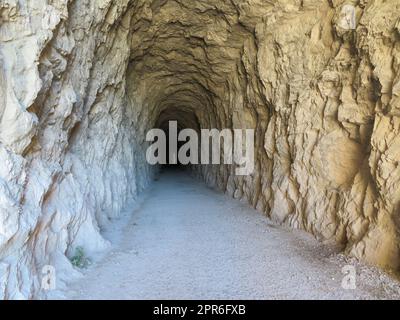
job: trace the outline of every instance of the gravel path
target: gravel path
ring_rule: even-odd
[[[64,294],[67,299],[354,299],[400,299],[400,288],[398,282],[375,269],[366,267],[335,253],[333,248],[328,248],[301,231],[290,231],[274,225],[265,217],[246,205],[208,188],[203,184],[180,172],[165,172],[154,184],[139,208],[130,215],[129,222],[121,232],[121,238],[102,259],[84,271],[84,277],[70,284]],[[347,264],[353,264],[357,272],[355,291],[342,289],[342,267]]]

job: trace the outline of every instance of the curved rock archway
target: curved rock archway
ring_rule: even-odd
[[[247,128],[256,129],[254,174],[243,177],[234,175],[234,166],[205,165],[194,168],[197,175],[207,183],[236,198],[242,199],[277,222],[312,233],[319,239],[330,240],[341,245],[345,253],[384,268],[399,269],[398,215],[400,199],[400,177],[398,162],[400,146],[399,95],[400,6],[397,0],[354,1],[355,27],[344,24],[342,8],[350,1],[297,0],[293,1],[229,0],[206,0],[198,1],[170,0],[28,1],[0,0],[0,164],[0,224],[0,298],[31,298],[45,294],[40,290],[41,268],[48,264],[65,271],[60,280],[73,270],[68,259],[80,245],[89,253],[103,250],[110,244],[101,236],[101,230],[121,214],[151,182],[156,169],[146,163],[146,132],[153,127],[163,127],[168,120],[178,120],[181,126],[193,128]]]

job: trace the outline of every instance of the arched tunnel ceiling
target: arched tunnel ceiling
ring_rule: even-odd
[[[141,87],[127,90],[134,91],[145,98],[151,114],[150,126],[157,122],[156,116],[162,113],[164,109],[171,105],[175,106],[175,110],[181,106],[192,111],[199,120],[200,126],[221,128],[233,126],[232,119],[234,112],[231,105],[222,102],[228,99],[234,99],[235,92],[241,91],[246,85],[246,72],[242,62],[244,42],[251,42],[250,46],[254,44],[254,36],[251,31],[251,27],[245,25],[241,20],[236,6],[245,4],[237,4],[233,1],[199,1],[195,2],[169,0],[165,1],[139,1],[135,7],[135,15],[131,24],[132,34],[130,62],[128,72],[135,79],[131,82]],[[263,4],[263,10],[269,10],[270,6]]]
[[[199,131],[200,127],[199,121],[194,111],[190,108],[187,108],[185,105],[173,104],[166,107],[157,117],[157,121],[154,127],[164,129],[162,130],[167,131],[169,121],[176,121],[178,125],[178,131],[186,128],[190,128]]]

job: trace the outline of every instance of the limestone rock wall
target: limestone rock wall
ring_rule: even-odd
[[[49,264],[56,268],[57,284],[62,285],[63,278],[70,276],[74,271],[67,257],[73,256],[76,246],[83,246],[88,255],[105,248],[108,244],[100,234],[100,230],[112,219],[118,216],[126,204],[147,185],[149,171],[140,168],[142,150],[135,134],[135,124],[131,119],[134,112],[128,105],[125,94],[125,72],[129,59],[131,35],[129,29],[132,14],[127,14],[129,1],[0,1],[1,106],[0,137],[0,208],[0,297],[10,299],[40,297],[47,292],[41,291],[42,267]]]
[[[0,0],[0,164],[0,220],[0,298],[45,297],[40,287],[42,265],[54,265],[59,272],[60,282],[74,271],[67,259],[79,244],[89,253],[104,249],[108,245],[101,235],[101,230],[150,183],[153,172],[144,159],[146,144],[144,140],[146,131],[169,120],[178,120],[182,126],[204,128],[252,128],[256,130],[256,169],[253,175],[245,177],[235,176],[233,166],[202,166],[194,169],[202,179],[236,198],[244,200],[279,223],[306,230],[322,240],[331,240],[343,245],[345,252],[376,265],[397,270],[399,266],[398,220],[400,199],[399,76],[400,3],[396,0],[274,0],[203,0],[199,1],[171,0],[56,0]],[[356,28],[352,29],[342,12],[346,5],[353,5],[356,15]]]

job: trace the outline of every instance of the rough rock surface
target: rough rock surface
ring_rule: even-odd
[[[40,288],[43,265],[54,265],[61,276],[74,271],[68,260],[77,246],[83,246],[88,254],[104,249],[107,245],[100,232],[151,180],[154,169],[148,166],[144,158],[146,145],[144,139],[146,131],[171,119],[178,120],[182,127],[221,128],[254,128],[256,132],[256,169],[253,175],[245,177],[235,176],[233,166],[205,166],[194,168],[205,181],[235,197],[244,199],[277,222],[308,231],[319,238],[340,243],[346,253],[378,266],[398,270],[400,262],[398,233],[400,200],[400,3],[396,0],[279,0],[273,1],[251,0],[81,0],[0,0],[0,164],[0,298],[32,298],[46,295]],[[343,16],[343,8],[350,4],[356,8],[356,29],[351,29]]]

